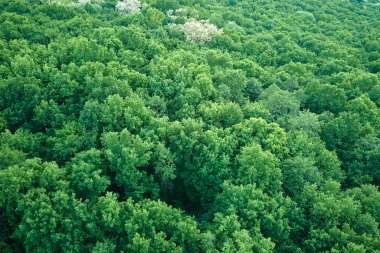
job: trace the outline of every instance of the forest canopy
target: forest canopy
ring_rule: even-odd
[[[281,0],[242,0],[0,0],[0,252],[89,252],[100,253],[123,252],[241,252],[302,252],[361,253],[380,252],[380,18],[380,2],[376,0]]]

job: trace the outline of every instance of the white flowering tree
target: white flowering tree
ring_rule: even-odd
[[[214,24],[212,24],[207,20],[188,20],[185,24],[181,24],[177,25],[175,24],[171,25],[173,28],[178,29],[183,32],[185,36],[187,41],[194,43],[203,44],[210,42],[215,35],[222,34],[222,30],[217,28]]]
[[[121,14],[126,15],[135,13],[139,13],[141,10],[141,4],[140,0],[126,0],[117,2],[115,7]]]

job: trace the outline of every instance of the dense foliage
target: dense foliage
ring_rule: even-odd
[[[340,0],[257,0],[141,0],[72,0],[0,0],[0,252],[261,252],[344,252],[351,253],[380,252],[380,109],[380,5],[378,1]]]

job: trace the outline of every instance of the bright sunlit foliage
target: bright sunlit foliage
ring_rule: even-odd
[[[319,252],[378,253],[380,249],[380,39],[380,8],[378,0],[306,0],[257,1],[240,0],[0,0],[0,252],[92,252],[96,253],[137,252],[151,253],[160,252],[314,253]]]

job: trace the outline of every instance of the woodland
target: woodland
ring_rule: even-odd
[[[380,253],[380,0],[54,0],[0,0],[0,252],[89,252],[98,253],[129,252],[152,253],[160,252],[253,253],[285,252]]]

